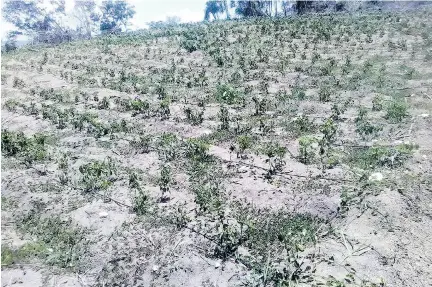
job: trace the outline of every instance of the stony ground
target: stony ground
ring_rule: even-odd
[[[431,186],[432,36],[431,9],[388,14],[309,16],[292,19],[237,21],[180,26],[119,37],[111,36],[53,47],[31,47],[2,57],[1,81],[2,89],[2,198],[2,286],[414,286],[430,286],[432,282],[432,199]]]

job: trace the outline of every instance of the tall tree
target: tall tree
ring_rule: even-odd
[[[232,2],[231,6],[232,5],[236,8],[235,10],[236,14],[245,17],[254,17],[271,16],[271,7],[272,1],[270,0],[258,0],[254,1],[250,0],[237,0]]]
[[[285,17],[288,16],[289,11],[290,7],[290,3],[287,1],[282,1],[282,8],[283,14]]]
[[[310,10],[312,7],[314,3],[313,2],[315,1],[306,1],[302,0],[304,1],[296,1],[295,5],[295,9],[298,15],[299,14],[303,14]]]
[[[100,27],[100,31],[103,33],[107,33],[120,32],[125,29],[126,29],[130,19],[135,15],[134,7],[123,1],[116,1],[110,0],[103,3],[101,7],[102,13]]]
[[[7,35],[5,41],[2,41],[2,52],[9,52],[17,49],[17,39],[16,39],[18,35],[21,35],[21,32],[15,31],[9,31]]]
[[[230,19],[231,17],[229,11],[229,9],[228,0],[225,0],[222,2],[223,8],[225,11],[226,15],[226,19]]]
[[[70,40],[71,36],[71,31],[66,26],[62,25],[62,20],[65,15],[65,0],[50,0],[48,9],[43,0],[38,0],[29,1],[23,0],[6,0],[3,5],[2,11],[4,19],[14,25],[19,32],[32,38],[37,42],[57,42],[65,40]]]
[[[77,33],[85,38],[90,38],[96,31],[97,27],[100,17],[96,12],[97,5],[94,0],[76,0],[75,2],[74,9],[71,15],[78,21],[77,28]]]
[[[217,19],[219,18],[219,14],[223,13],[224,11],[228,11],[228,6],[227,8],[226,2],[208,0],[206,3],[205,10],[205,14],[204,18],[206,21],[210,20],[210,15],[214,18],[212,19]]]

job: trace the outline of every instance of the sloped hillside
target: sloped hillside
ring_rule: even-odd
[[[339,14],[276,19],[241,20],[179,26],[121,36],[109,36],[51,47],[30,47],[2,56],[2,134],[2,286],[404,286],[428,286],[432,284],[432,181],[431,151],[432,132],[432,9],[405,12],[358,15]]]

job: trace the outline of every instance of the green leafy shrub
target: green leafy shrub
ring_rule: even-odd
[[[175,134],[169,133],[164,133],[159,139],[157,144],[157,148],[158,154],[160,159],[164,161],[171,161],[176,159],[179,158],[180,154],[181,147],[181,143],[180,141]]]
[[[2,139],[2,154],[6,156],[16,156],[20,158],[27,164],[31,164],[34,162],[45,160],[48,156],[46,145],[47,136],[42,134],[36,134],[32,137],[26,137],[23,132],[12,132],[7,130],[3,130],[1,135]]]
[[[408,104],[401,100],[393,100],[387,105],[386,112],[386,118],[393,122],[401,122],[404,118],[408,116]]]
[[[15,258],[14,252],[11,248],[6,245],[2,244],[1,247],[1,266],[7,266],[11,265],[15,262]]]
[[[191,138],[187,140],[186,145],[186,156],[191,159],[194,160],[203,161],[207,160],[209,156],[207,152],[208,152],[209,148],[209,144],[200,139],[197,139]]]
[[[237,157],[239,157],[243,158],[245,155],[245,151],[251,147],[252,145],[252,138],[249,136],[245,135],[241,135],[239,136],[238,136],[236,141],[237,141],[238,148]]]
[[[206,184],[193,184],[192,190],[195,195],[195,203],[198,205],[201,212],[213,212],[218,211],[221,207],[223,203],[218,184],[213,182],[210,182]]]
[[[215,96],[216,100],[220,103],[222,103],[230,105],[238,103],[242,100],[242,96],[240,94],[236,89],[231,86],[226,84],[221,84],[223,85],[218,85],[217,88]]]
[[[128,100],[121,102],[121,104],[124,108],[124,109],[128,111],[132,111],[132,116],[135,116],[140,114],[147,115],[149,115],[148,114],[150,110],[150,105],[148,101],[142,100],[138,98],[136,98],[132,100]]]
[[[113,184],[114,178],[113,176],[116,174],[116,167],[113,160],[109,157],[104,161],[93,161],[86,164],[80,165],[79,169],[81,176],[80,182],[85,192],[90,192],[109,189],[108,188]]]
[[[316,137],[312,136],[303,136],[299,138],[299,161],[305,164],[307,164],[312,163],[316,156],[317,152],[317,146],[318,140]]]
[[[180,46],[190,53],[191,53],[198,50],[200,46],[198,41],[197,40],[187,39],[182,39],[181,43],[180,41]]]

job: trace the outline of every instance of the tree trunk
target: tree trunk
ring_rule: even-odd
[[[227,1],[229,0],[225,0],[223,3],[225,12],[226,12],[226,19],[230,19],[229,8],[228,3]]]

